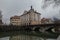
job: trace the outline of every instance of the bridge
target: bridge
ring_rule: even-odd
[[[11,31],[20,30],[23,29],[21,30],[25,29],[23,30],[28,29],[35,30],[35,31],[39,29],[46,29],[47,30],[51,28],[59,28],[60,27],[60,23],[58,24],[44,24],[32,25],[25,25],[21,26],[11,25],[0,25],[0,32],[5,31]]]
[[[23,26],[16,26],[16,25],[0,25],[0,37],[4,37],[4,36],[11,36],[11,35],[16,35],[16,34],[19,35],[21,33],[22,34],[23,31],[23,34],[26,32],[27,34],[32,35],[33,34],[33,35],[39,35],[42,36],[43,35],[44,38],[44,34],[46,38],[46,35],[45,34],[49,34],[47,35],[47,38],[49,35],[50,37],[57,37],[58,35],[60,35],[60,34],[50,33],[49,31],[51,31],[52,28],[55,28],[56,29],[56,28],[60,28],[60,24],[38,24],[38,25],[25,25],[25,26],[23,25]],[[34,30],[36,34],[33,33]],[[51,36],[51,34],[55,36]],[[42,33],[42,35],[39,34]],[[37,32],[40,32],[40,33]],[[28,33],[27,33],[28,32]],[[31,33],[30,32],[31,32]],[[37,33],[38,33],[38,34]]]

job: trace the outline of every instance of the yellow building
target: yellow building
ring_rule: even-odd
[[[20,25],[21,20],[20,22],[20,16],[14,16],[10,18],[10,24],[13,25]]]
[[[40,18],[41,14],[35,11],[32,7],[31,5],[31,9],[28,11],[24,11],[23,15],[20,16],[21,21],[21,25],[36,25],[41,23],[40,20],[41,16]]]

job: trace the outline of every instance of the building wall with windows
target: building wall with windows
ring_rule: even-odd
[[[20,16],[14,16],[10,18],[10,24],[13,25],[20,25],[21,20],[20,22]]]
[[[23,14],[23,15],[20,16],[21,20],[21,25],[36,25],[42,23],[40,22],[41,20],[40,21],[41,16],[40,18],[41,14],[35,11],[32,7],[31,5],[31,9],[29,11],[25,11]]]
[[[41,20],[41,24],[49,24],[54,23],[51,19],[47,18],[42,18]]]

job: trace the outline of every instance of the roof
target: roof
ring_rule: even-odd
[[[20,16],[14,16],[9,19],[20,19]]]
[[[48,21],[50,20],[46,18],[42,18],[41,21]]]
[[[31,11],[32,11],[37,14],[41,15],[41,13],[39,13],[36,11],[33,10],[35,9],[30,9],[30,10],[25,12],[24,10],[25,13],[22,15],[21,16],[31,13]]]

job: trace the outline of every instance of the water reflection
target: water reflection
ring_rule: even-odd
[[[18,35],[9,37],[0,38],[0,40],[57,40],[55,39],[46,39],[39,37],[26,35]]]
[[[0,40],[9,40],[9,37],[3,37],[5,38],[0,38]]]
[[[43,40],[43,38],[34,36],[26,35],[19,35],[15,36],[12,36],[11,35],[10,40]]]
[[[47,39],[49,38],[45,38],[49,36],[50,37],[54,37],[54,35],[56,36],[56,34],[53,35],[53,34],[48,33],[47,35],[47,33],[43,33],[32,31],[33,32],[23,31],[17,31],[13,32],[14,31],[10,32],[4,32],[0,34],[2,37],[4,36],[6,37],[2,38],[0,38],[0,40],[57,40],[55,38],[51,39],[53,38]],[[9,36],[10,37],[7,37],[5,36]],[[44,37],[44,35],[45,35],[45,36]]]

